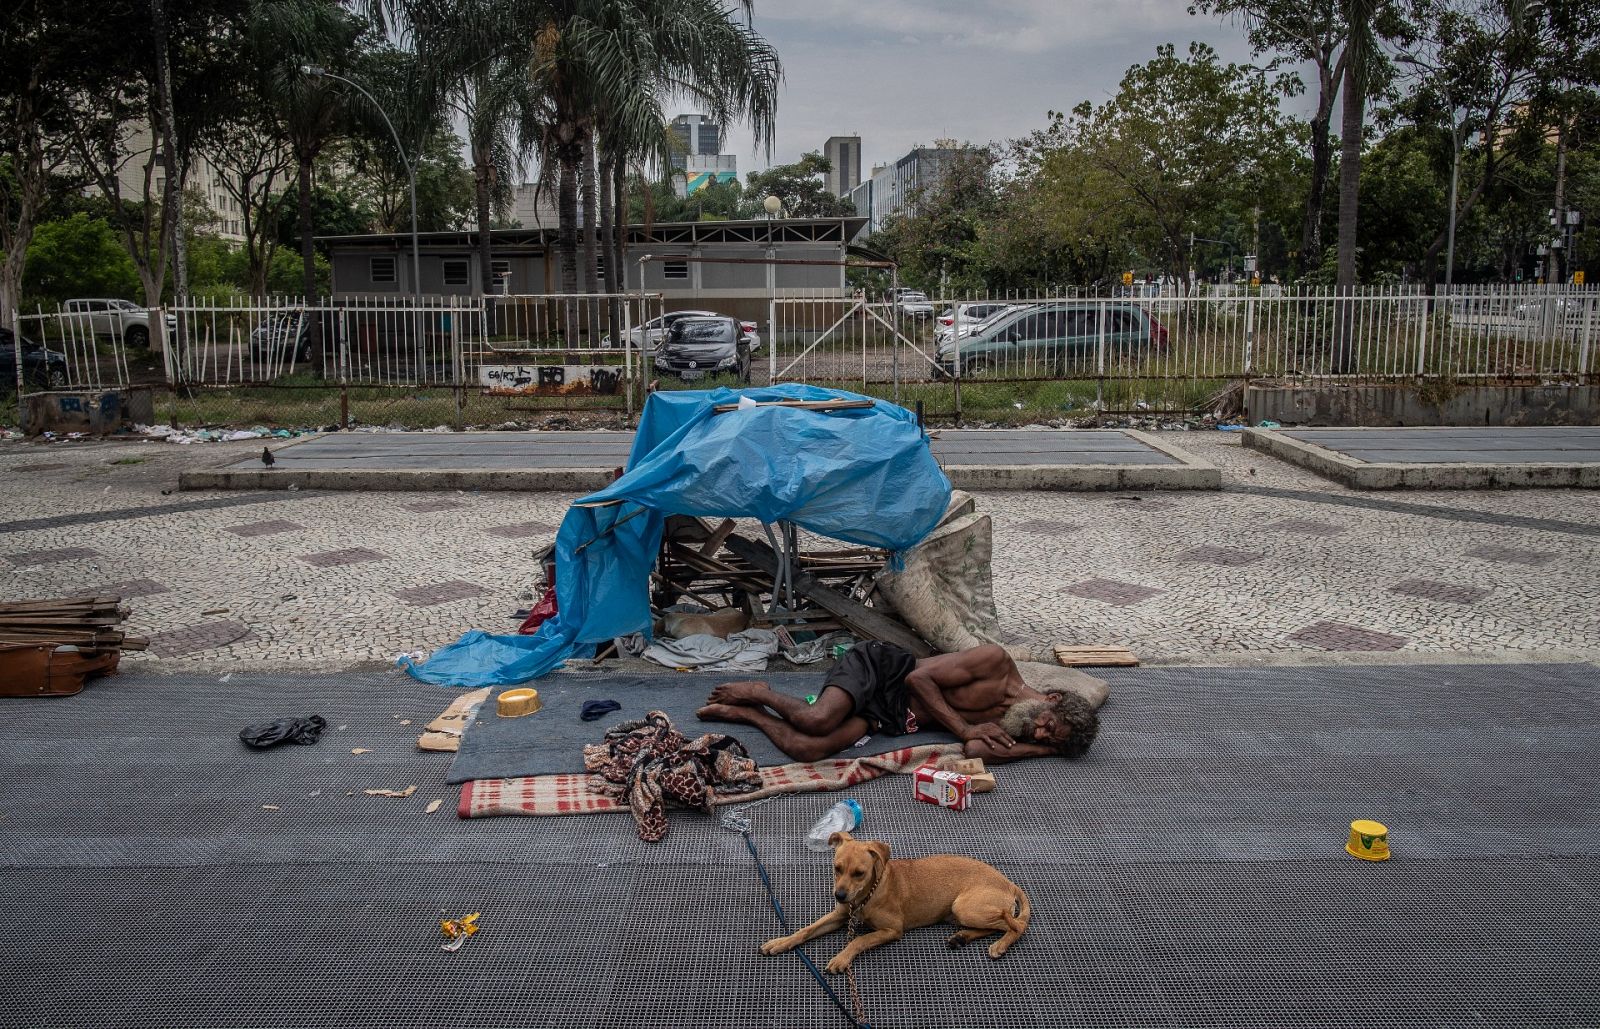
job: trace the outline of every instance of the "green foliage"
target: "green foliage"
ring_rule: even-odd
[[[50,306],[74,297],[102,297],[139,300],[143,295],[138,273],[121,240],[105,220],[80,211],[62,219],[44,223],[36,228],[28,252],[23,287],[27,303]]]
[[[773,166],[766,171],[748,175],[743,194],[742,216],[748,218],[766,217],[764,201],[767,196],[776,196],[782,201],[784,217],[829,217],[854,214],[854,207],[848,199],[838,197],[829,192],[823,177],[833,169],[830,161],[819,152],[808,152],[797,163]]]

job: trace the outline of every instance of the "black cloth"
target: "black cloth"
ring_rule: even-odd
[[[249,726],[240,731],[240,740],[254,749],[265,749],[286,743],[305,745],[316,744],[327,724],[321,716],[312,715],[302,718],[284,718],[273,722]]]
[[[606,699],[585,702],[581,709],[580,717],[584,722],[597,720],[614,711],[620,710],[622,705],[614,700]]]
[[[854,713],[867,721],[869,734],[902,735],[907,732],[908,691],[904,678],[915,668],[917,659],[908,651],[894,644],[871,640],[856,644],[838,660],[828,674],[824,687],[835,686],[850,694],[854,702]]]

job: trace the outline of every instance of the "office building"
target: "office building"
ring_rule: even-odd
[[[915,216],[915,199],[921,191],[936,186],[944,171],[962,151],[952,141],[940,140],[941,146],[916,148],[892,164],[874,167],[871,177],[860,182],[849,194],[856,213],[865,217],[865,232],[877,232],[887,218],[895,214]]]
[[[685,169],[689,157],[719,156],[722,139],[720,125],[701,114],[684,114],[674,118],[670,125],[670,130],[679,143],[670,157],[670,165],[675,171]]]
[[[847,195],[861,183],[861,138],[857,136],[834,136],[826,141],[823,153],[832,166],[825,178],[828,191],[839,198]]]

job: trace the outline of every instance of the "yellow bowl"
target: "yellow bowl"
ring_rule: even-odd
[[[1345,848],[1352,856],[1369,861],[1383,861],[1389,859],[1390,853],[1387,837],[1387,827],[1375,821],[1362,819],[1353,821],[1350,826],[1350,834]]]
[[[542,706],[537,690],[528,687],[504,691],[496,699],[497,715],[501,717],[517,717],[535,712]]]

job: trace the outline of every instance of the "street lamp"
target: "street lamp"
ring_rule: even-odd
[[[363,95],[380,115],[393,136],[401,159],[408,173],[411,223],[412,276],[413,294],[420,295],[420,272],[415,161],[409,157],[398,133],[389,117],[373,95],[358,83],[348,78],[328,71],[323,66],[307,64],[301,66],[302,73],[311,78],[329,78],[345,83]]]
[[[781,198],[775,195],[767,195],[763,201],[763,207],[769,218],[776,218],[781,214],[783,207]]]

